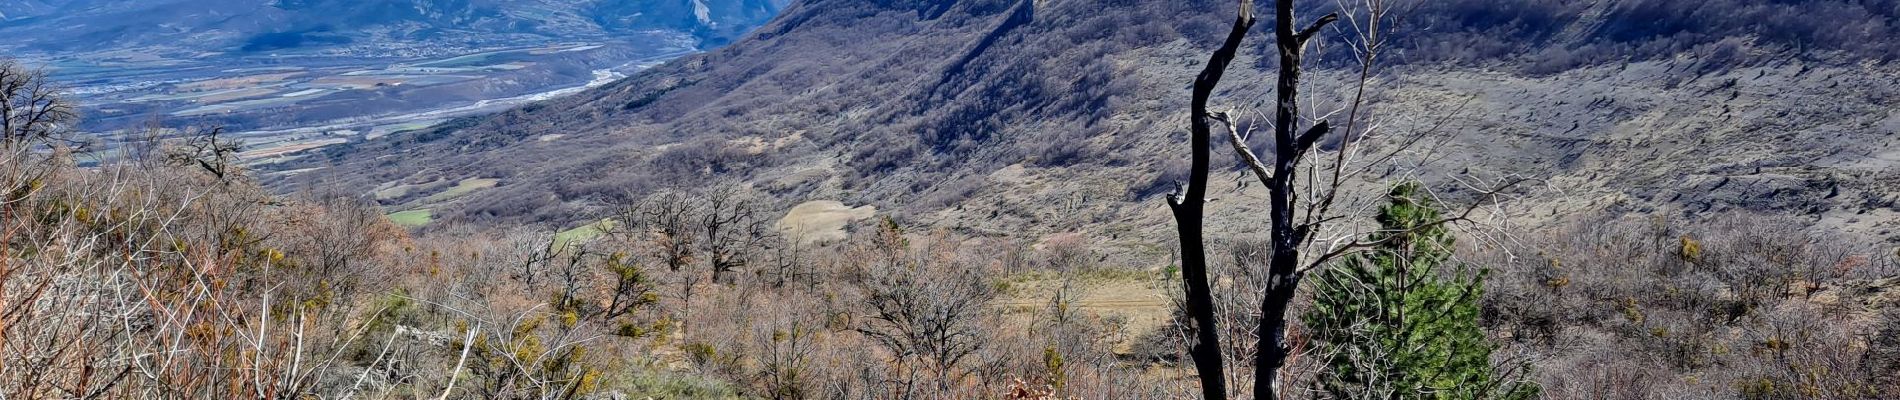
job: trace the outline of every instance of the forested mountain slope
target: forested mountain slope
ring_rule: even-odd
[[[826,199],[879,206],[920,222],[981,233],[1078,228],[1151,237],[1167,219],[1158,198],[1184,170],[1187,86],[1233,11],[1226,1],[857,1],[796,1],[773,22],[727,48],[675,61],[597,90],[485,117],[460,120],[439,128],[359,143],[281,166],[275,184],[287,190],[318,183],[380,188],[477,178],[499,178],[499,187],[431,206],[448,219],[570,225],[598,218],[601,203],[667,186],[732,180],[793,200]],[[1471,1],[1424,2],[1406,12],[1370,94],[1383,125],[1395,131],[1443,130],[1450,140],[1405,153],[1394,173],[1413,173],[1455,193],[1454,177],[1517,174],[1539,179],[1515,211],[1532,220],[1559,213],[1601,211],[1697,215],[1736,210],[1795,215],[1822,225],[1893,238],[1900,190],[1900,116],[1891,111],[1900,87],[1900,69],[1889,62],[1899,45],[1853,38],[1890,37],[1900,1],[1673,2],[1660,0],[1499,2]],[[1218,106],[1258,107],[1272,93],[1267,35],[1253,35],[1216,102]],[[1352,53],[1329,31],[1313,76],[1315,109],[1337,104],[1348,95]],[[417,206],[428,193],[384,198],[385,205]],[[1216,202],[1216,212],[1247,212],[1245,202]],[[1309,15],[1334,3],[1313,1]]]
[[[484,117],[351,139],[347,145],[258,158],[254,139],[214,127],[156,128],[107,153],[81,148],[86,110],[61,101],[48,76],[0,58],[0,396],[400,398],[1185,398],[1202,391],[1199,378],[1242,377],[1227,386],[1229,397],[1281,381],[1287,398],[1353,397],[1349,392],[1482,397],[1450,392],[1508,386],[1510,399],[1890,399],[1900,392],[1900,68],[1892,64],[1894,1],[1417,1],[1393,32],[1384,64],[1362,76],[1342,38],[1350,31],[1323,31],[1301,97],[1313,118],[1355,128],[1369,154],[1397,154],[1350,182],[1336,231],[1262,228],[1264,194],[1218,139],[1204,235],[1174,224],[1160,200],[1186,172],[1189,84],[1234,14],[1227,0],[799,0],[764,27],[726,47],[660,65],[619,81]],[[1252,34],[1214,98],[1214,109],[1253,113],[1273,97],[1273,43]],[[1471,203],[1473,187],[1525,177],[1480,224],[1440,220]],[[1333,260],[1286,273],[1288,230]],[[1367,84],[1371,125],[1349,125],[1328,113]],[[0,0],[11,19],[80,0]],[[1336,138],[1316,143],[1321,156],[1343,146]],[[1309,1],[1306,19],[1337,2]]]

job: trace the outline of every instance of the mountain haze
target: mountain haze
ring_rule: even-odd
[[[770,19],[785,3],[781,0],[556,1],[552,0],[140,0],[6,0],[0,8],[0,52],[48,72],[71,89],[86,118],[80,123],[107,152],[128,140],[127,131],[161,121],[169,125],[220,125],[245,138],[252,161],[293,156],[298,152],[350,140],[427,127],[448,118],[491,112],[596,86],[678,56],[717,47]]]
[[[653,30],[687,31],[707,42],[721,43],[772,16],[785,0],[670,0],[627,2],[619,1],[492,0],[258,0],[236,1],[188,0],[129,1],[125,0],[10,0],[0,3],[0,33],[27,39],[13,44],[33,49],[58,50],[85,47],[170,44],[205,51],[260,51],[302,47],[402,40],[475,40],[484,35],[540,36],[552,39]]]

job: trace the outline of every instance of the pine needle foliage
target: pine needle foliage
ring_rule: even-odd
[[[1377,218],[1382,228],[1367,239],[1378,244],[1368,251],[1347,258],[1319,274],[1314,290],[1314,305],[1304,317],[1325,366],[1317,384],[1330,398],[1374,399],[1535,399],[1539,388],[1521,383],[1493,367],[1491,358],[1494,348],[1479,323],[1484,272],[1451,260],[1454,239],[1441,221],[1445,218],[1416,182],[1394,186]]]

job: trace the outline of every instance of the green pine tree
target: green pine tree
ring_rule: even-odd
[[[1540,388],[1500,376],[1489,360],[1495,346],[1488,342],[1479,320],[1484,273],[1461,264],[1450,266],[1454,239],[1440,222],[1443,217],[1417,183],[1406,183],[1393,188],[1377,219],[1383,229],[1368,238],[1378,244],[1367,252],[1351,256],[1317,276],[1313,306],[1303,318],[1326,366],[1318,381],[1321,389],[1336,399],[1534,399]]]

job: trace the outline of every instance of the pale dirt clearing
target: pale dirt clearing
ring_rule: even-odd
[[[876,214],[876,207],[868,206],[852,208],[839,201],[822,200],[808,202],[795,206],[777,223],[777,228],[792,238],[809,243],[818,242],[840,241],[847,238],[846,228],[850,223],[871,218]]]

